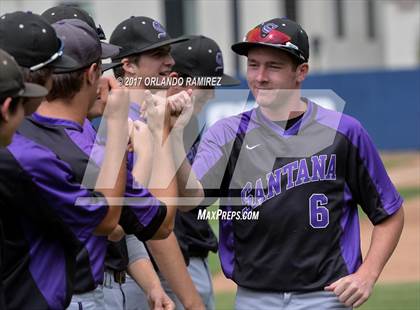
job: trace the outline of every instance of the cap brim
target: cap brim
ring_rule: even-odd
[[[117,56],[120,52],[121,47],[111,44],[105,42],[101,42],[101,46],[102,50],[101,59],[104,59],[112,57]]]
[[[276,44],[265,43],[255,42],[241,42],[234,44],[230,47],[234,52],[240,55],[247,56],[250,48],[257,47],[269,47],[277,49],[282,50],[297,58],[297,59],[301,61],[306,62],[304,59],[300,58],[300,57],[297,51],[291,48],[276,45]]]
[[[31,83],[24,83],[24,92],[19,96],[22,97],[43,97],[47,95],[48,94],[48,90],[44,87],[41,86],[37,84]]]
[[[49,63],[47,67],[50,67],[54,69],[66,69],[64,70],[76,68],[80,65],[74,60],[74,59],[67,55],[64,54],[56,60],[50,64]]]
[[[120,62],[113,62],[111,63],[102,63],[101,66],[101,71],[104,72],[113,68],[118,67],[124,65]]]
[[[164,46],[171,45],[177,43],[178,43],[190,40],[187,37],[183,36],[181,37],[175,38],[162,41],[158,42],[157,43],[136,49],[132,49],[125,51],[124,51],[119,55],[116,56],[118,57],[113,57],[120,59],[131,55],[145,52],[154,49]]]
[[[237,79],[229,75],[225,74],[223,74],[221,81],[221,86],[237,86],[241,84],[240,80]]]

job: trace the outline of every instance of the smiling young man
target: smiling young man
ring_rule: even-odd
[[[219,252],[223,270],[226,276],[238,284],[235,309],[346,309],[359,306],[368,299],[375,283],[398,242],[403,226],[402,199],[389,179],[377,151],[367,133],[358,121],[344,114],[325,109],[301,96],[300,88],[308,72],[309,47],[307,35],[300,25],[288,19],[277,18],[262,23],[249,31],[244,40],[232,46],[233,51],[248,58],[247,81],[258,107],[235,116],[217,121],[204,135],[193,165],[193,170],[198,180],[193,187],[182,194],[206,198],[206,204],[220,197],[220,207],[226,211],[259,211],[258,220],[221,219]],[[375,226],[369,251],[363,261],[361,257],[358,212],[358,203]],[[185,188],[188,165],[184,165],[177,175],[179,188]]]

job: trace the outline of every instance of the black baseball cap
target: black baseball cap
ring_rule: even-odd
[[[50,24],[52,24],[65,19],[78,19],[83,21],[88,24],[91,28],[95,30],[100,40],[106,40],[105,34],[100,25],[96,26],[95,22],[89,13],[79,8],[67,5],[58,5],[60,6],[53,7],[47,10],[41,14]],[[104,72],[115,67],[123,65],[119,62],[112,62],[110,63],[102,63],[101,69],[103,73]]]
[[[171,54],[175,61],[175,64],[171,70],[180,73],[186,74],[192,77],[222,77],[221,84],[223,86],[235,86],[240,84],[240,81],[231,76],[224,74],[223,58],[222,53],[217,43],[213,40],[207,37],[201,35],[199,36],[195,35],[186,37],[189,40],[174,45],[171,50]]]
[[[296,22],[286,18],[275,18],[258,25],[248,32],[243,41],[232,45],[232,49],[235,53],[246,56],[250,48],[256,46],[267,46],[283,50],[287,52],[296,58],[302,63],[308,61],[309,57],[309,46],[307,32]]]
[[[76,71],[86,67],[100,59],[112,57],[119,53],[119,47],[108,43],[101,42],[98,35],[95,30],[86,23],[79,19],[63,19],[51,25],[56,31],[58,37],[65,43],[64,52],[65,54],[70,56],[78,62],[78,66],[71,69],[63,69],[55,70],[55,73],[64,73]]]
[[[44,97],[48,93],[47,89],[37,84],[29,83],[24,83],[24,78],[19,66],[13,57],[4,51],[5,50],[0,49],[0,97]]]
[[[64,44],[57,36],[55,31],[47,21],[39,15],[29,12],[24,12],[19,11],[0,16],[0,47],[12,55],[20,66],[28,68],[33,72],[44,67],[48,67],[64,69],[68,69],[77,66],[77,62],[71,58],[63,54]]]
[[[84,10],[80,8],[68,5],[60,5],[48,9],[40,15],[45,18],[50,24],[52,24],[60,20],[67,19],[79,19],[85,22],[96,31],[101,41],[102,40],[107,40],[104,32],[100,25],[96,26],[94,21],[90,14]]]
[[[147,17],[141,16],[136,17],[132,16],[119,24],[112,33],[110,39],[110,43],[117,45],[122,47],[120,53],[115,59],[121,59],[131,55],[140,53],[164,46],[187,40],[187,38],[171,38],[164,27],[157,21]]]

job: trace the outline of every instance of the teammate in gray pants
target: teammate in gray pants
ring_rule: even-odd
[[[106,269],[104,279],[105,309],[110,310],[120,309],[127,310],[138,310],[149,309],[149,304],[147,294],[140,285],[144,285],[150,300],[154,304],[160,303],[173,305],[169,298],[165,293],[151,264],[149,256],[145,248],[144,244],[133,235],[127,235],[125,239],[127,247],[128,259],[128,270],[131,271],[132,275],[128,273],[125,277],[124,283],[117,283],[114,278],[114,274]],[[136,268],[139,272],[134,272]]]

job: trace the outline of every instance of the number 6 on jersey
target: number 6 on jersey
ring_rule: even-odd
[[[328,199],[326,195],[317,193],[318,194],[312,194],[309,200],[309,221],[311,226],[316,229],[323,228],[327,227],[329,223],[329,210],[324,206],[328,204]]]

